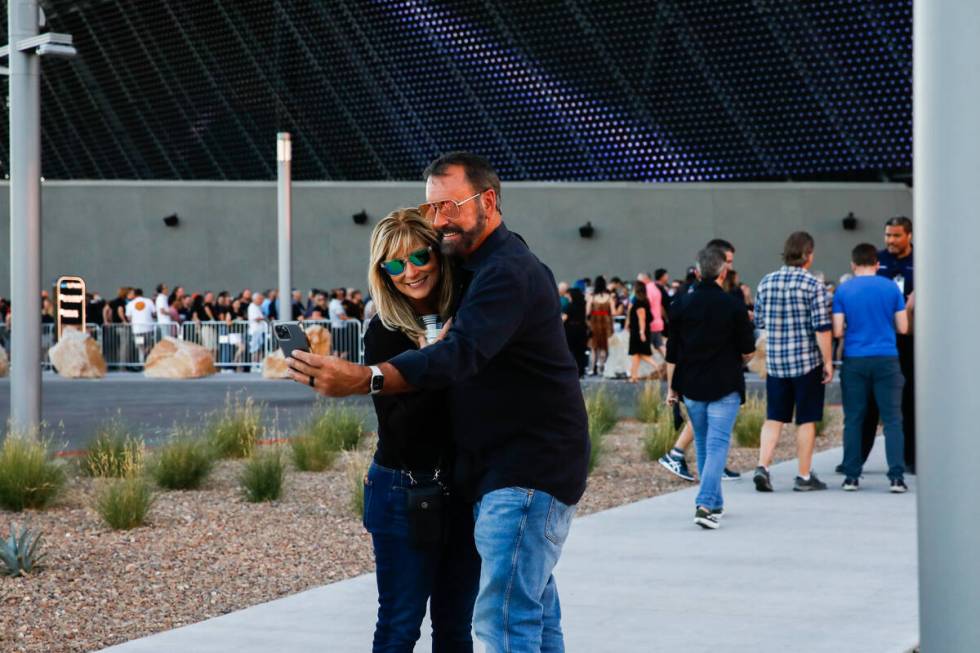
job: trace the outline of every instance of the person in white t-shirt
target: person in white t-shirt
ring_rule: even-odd
[[[161,283],[156,287],[155,306],[157,319],[157,323],[160,327],[159,331],[161,336],[175,336],[172,325],[172,320],[170,314],[170,308],[168,298],[169,289],[166,285]]]
[[[347,293],[342,289],[333,290],[333,298],[329,301],[328,309],[329,319],[333,328],[340,328],[344,327],[344,322],[349,319],[344,308],[343,303]]]
[[[263,293],[255,293],[252,298],[252,302],[248,306],[247,311],[248,327],[251,357],[253,362],[259,362],[261,357],[266,334],[266,325],[267,319],[262,310],[262,305],[264,298]]]
[[[147,352],[154,343],[154,333],[156,321],[154,304],[143,297],[143,290],[138,288],[134,290],[134,297],[126,304],[125,313],[127,319],[131,325],[131,332],[136,346],[140,354],[140,361],[144,360]]]

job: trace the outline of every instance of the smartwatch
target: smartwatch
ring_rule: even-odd
[[[382,391],[384,384],[384,376],[380,368],[376,366],[369,366],[372,374],[370,382],[370,388],[369,395],[377,395]]]

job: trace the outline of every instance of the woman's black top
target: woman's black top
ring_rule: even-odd
[[[413,392],[393,395],[379,395],[373,397],[378,423],[378,446],[374,457],[375,463],[388,468],[430,472],[437,467],[444,469],[451,463],[452,441],[448,395],[445,390],[421,390]],[[405,351],[419,348],[400,330],[389,331],[376,315],[371,321],[364,336],[365,364],[372,365],[382,363]]]

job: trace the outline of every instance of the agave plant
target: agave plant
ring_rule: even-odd
[[[26,526],[21,528],[18,538],[16,525],[10,524],[10,537],[6,540],[0,539],[0,562],[2,566],[1,570],[5,575],[14,576],[25,576],[38,570],[44,554],[39,550],[43,534],[33,531]]]

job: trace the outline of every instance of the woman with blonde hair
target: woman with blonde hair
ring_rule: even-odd
[[[471,621],[479,581],[480,561],[473,539],[473,509],[455,496],[450,485],[453,448],[446,391],[418,391],[413,393],[373,397],[378,423],[378,446],[365,480],[364,525],[372,537],[375,556],[379,607],[372,651],[413,651],[429,602],[434,651],[472,652]],[[377,310],[364,335],[365,364],[375,366],[405,351],[434,343],[450,319],[454,296],[452,266],[440,253],[438,233],[416,209],[397,209],[380,221],[372,232],[368,278],[371,297]]]

